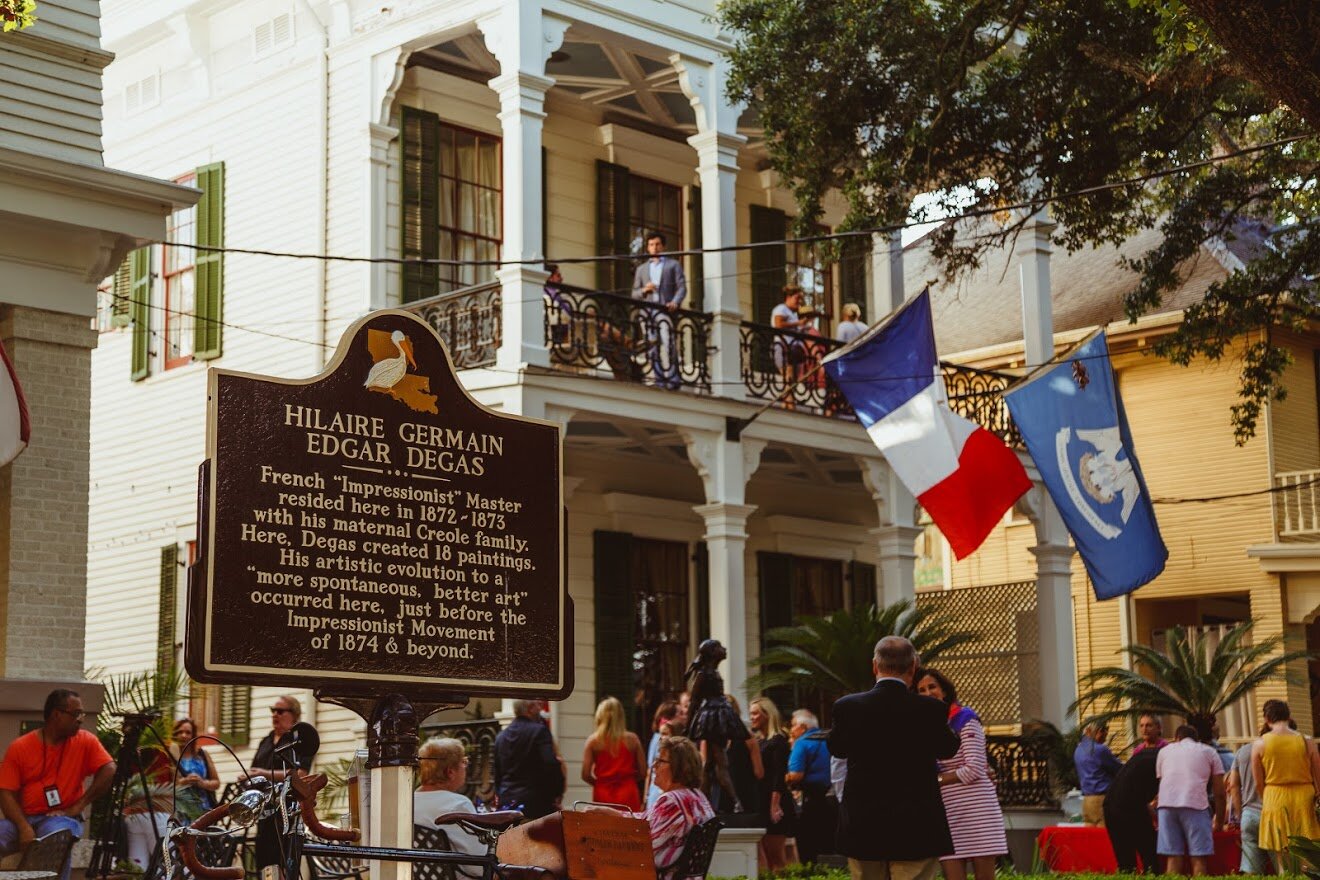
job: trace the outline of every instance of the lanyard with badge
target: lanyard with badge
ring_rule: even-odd
[[[47,786],[43,789],[46,802],[49,808],[59,808],[62,804],[62,799],[58,788],[59,774],[68,744],[68,739],[60,745],[55,772],[55,784]],[[44,779],[46,775],[47,763],[47,742],[44,732],[41,737],[42,745],[42,770],[39,779]]]

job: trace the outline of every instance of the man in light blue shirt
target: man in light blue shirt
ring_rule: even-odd
[[[681,385],[679,355],[673,315],[682,305],[687,295],[686,281],[681,262],[664,254],[666,239],[662,233],[656,231],[648,234],[646,240],[646,250],[650,258],[636,268],[632,290],[632,297],[664,308],[637,309],[646,331],[647,339],[652,345],[650,353],[654,385],[661,388],[676,389]]]
[[[1101,826],[1105,825],[1103,809],[1104,798],[1114,777],[1123,766],[1105,743],[1108,731],[1106,726],[1093,724],[1086,727],[1074,754],[1074,760],[1083,797],[1083,819],[1087,824]]]

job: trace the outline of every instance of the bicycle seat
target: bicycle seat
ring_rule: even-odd
[[[520,811],[512,810],[483,813],[453,812],[441,814],[433,819],[434,825],[441,826],[448,824],[460,823],[484,829],[503,831],[515,824],[523,819],[523,815]]]

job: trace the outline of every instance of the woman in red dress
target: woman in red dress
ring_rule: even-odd
[[[595,714],[595,731],[586,741],[582,766],[582,779],[593,786],[592,801],[623,806],[632,811],[641,811],[641,787],[644,781],[646,763],[639,737],[626,729],[623,706],[615,697],[608,697],[598,705]]]

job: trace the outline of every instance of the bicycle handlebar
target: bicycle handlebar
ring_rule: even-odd
[[[343,829],[325,825],[320,821],[315,812],[315,801],[311,798],[301,800],[301,812],[304,823],[311,832],[324,840],[356,841],[360,839],[360,830],[355,828]]]
[[[201,880],[244,880],[244,869],[238,866],[222,867],[211,867],[204,865],[197,859],[195,851],[195,837],[185,834],[178,837],[178,848],[181,859],[192,874]],[[223,804],[205,813],[188,827],[195,830],[204,830],[227,815],[229,811],[229,804]]]

